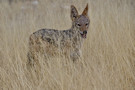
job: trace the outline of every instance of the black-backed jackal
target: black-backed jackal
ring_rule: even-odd
[[[78,59],[81,55],[81,49],[83,42],[83,41],[86,37],[88,29],[90,22],[88,15],[88,3],[85,8],[81,15],[79,15],[77,9],[76,10],[75,6],[71,5],[71,11],[72,27],[70,29],[66,30],[62,30],[46,29],[42,29],[37,31],[30,35],[29,42],[29,50],[28,55],[29,63],[32,64],[34,63],[34,60],[37,60],[37,56],[39,53],[44,55],[46,56],[50,56],[50,57],[57,54],[59,52],[63,52],[61,53],[65,54],[74,61],[74,60]]]

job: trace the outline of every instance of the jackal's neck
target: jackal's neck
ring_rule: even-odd
[[[72,26],[70,30],[73,34],[74,41],[79,44],[80,48],[82,45],[84,40],[83,39],[79,31],[80,31],[76,26],[72,24]]]
[[[69,30],[75,35],[73,36],[80,36],[79,30],[75,27],[71,27]]]
[[[70,30],[71,30],[75,33],[79,35],[80,35],[79,30],[75,25],[75,23],[73,22],[71,27]]]

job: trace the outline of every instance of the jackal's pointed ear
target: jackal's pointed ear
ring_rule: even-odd
[[[74,5],[71,5],[71,18],[73,22],[78,16],[78,12]]]
[[[88,2],[82,14],[83,15],[88,15]]]

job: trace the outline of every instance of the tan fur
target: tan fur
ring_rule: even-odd
[[[73,60],[73,61],[78,59],[81,55],[81,49],[83,42],[84,38],[86,38],[86,36],[90,21],[88,17],[88,3],[82,14],[80,15],[78,15],[78,12],[75,6],[71,5],[71,11],[72,27],[70,29],[66,30],[62,30],[46,29],[42,29],[37,31],[30,35],[29,42],[29,50],[28,55],[29,63],[32,64],[38,61],[38,54],[41,54],[45,56],[46,58],[47,56],[51,57],[59,53],[65,54],[67,56]]]

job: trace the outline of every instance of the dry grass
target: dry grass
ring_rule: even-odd
[[[57,2],[54,0],[40,0],[38,6],[34,6],[29,2],[21,3],[23,2],[13,3],[10,5],[6,2],[0,3],[0,90],[62,90],[135,90],[135,18],[135,4],[134,0],[86,0],[82,2],[82,0],[76,1],[71,1],[57,0]],[[73,63],[65,58],[57,57],[48,59],[48,64],[44,63],[44,59],[42,57],[39,61],[41,68],[36,69],[36,73],[34,69],[30,70],[26,67],[28,46],[28,39],[30,34],[35,31],[41,28],[53,28],[62,30],[70,28],[71,24],[70,15],[70,5],[73,4],[76,6],[80,13],[81,13],[85,6],[88,1],[89,5],[89,14],[91,21],[90,29],[89,30],[87,39],[84,43],[83,52],[84,59],[77,63]]]

